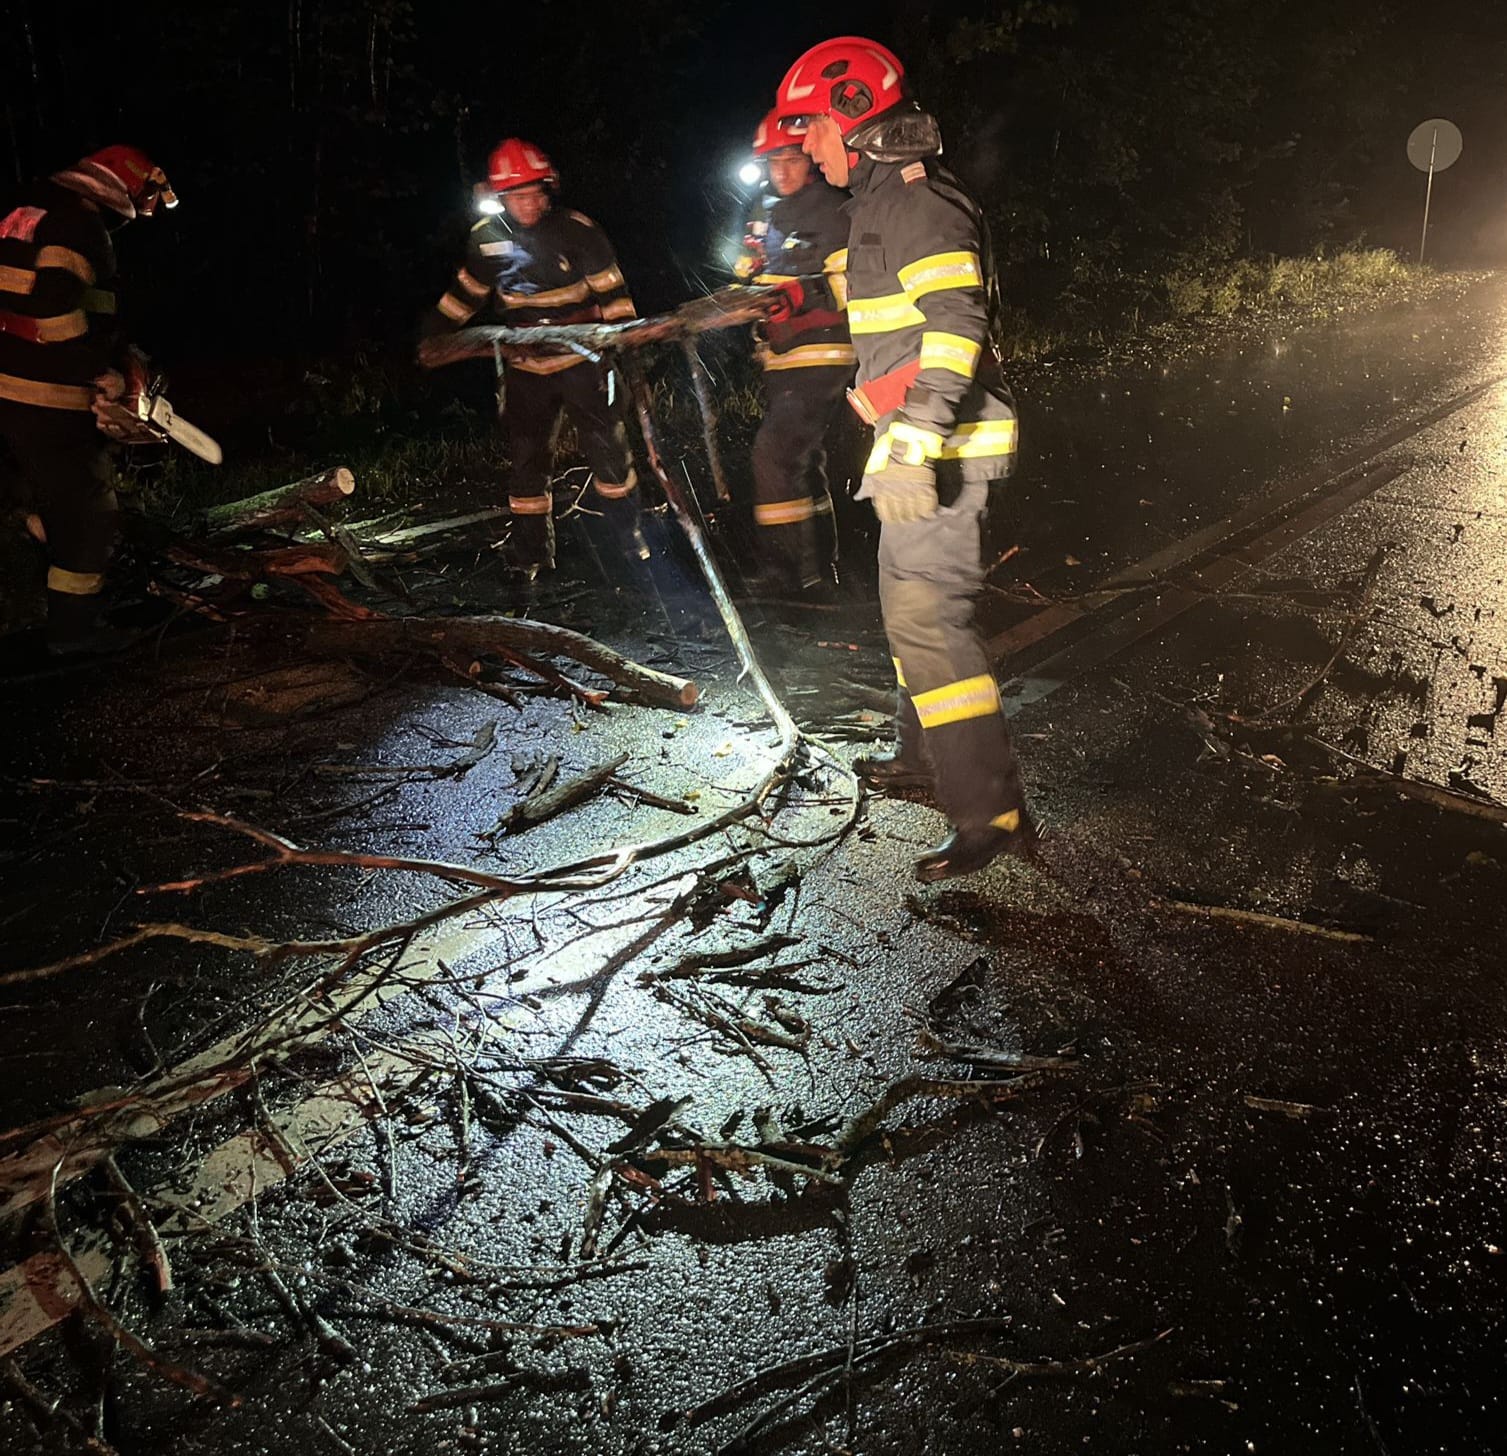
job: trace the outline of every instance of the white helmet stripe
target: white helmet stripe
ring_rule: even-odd
[[[867,47],[868,52],[884,67],[885,73],[883,81],[883,88],[886,92],[894,88],[900,79],[898,74],[888,57],[875,48]]]

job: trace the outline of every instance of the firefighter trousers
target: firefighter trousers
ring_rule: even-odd
[[[639,508],[636,477],[621,408],[608,402],[605,370],[587,361],[550,374],[538,374],[508,365],[505,380],[506,420],[512,463],[508,502],[513,515],[512,556],[521,566],[553,566],[555,544],[550,485],[551,465],[560,423],[567,414],[576,431],[581,451],[593,472],[596,503],[620,536],[629,536],[637,530]]]
[[[823,553],[829,562],[832,554],[832,502],[827,480],[825,438],[844,399],[852,374],[851,366],[815,366],[765,371],[765,414],[753,444],[754,509],[763,566],[783,585],[798,589],[811,587],[824,578]]]
[[[92,413],[48,408],[0,400],[0,434],[20,477],[22,506],[40,519],[48,558],[47,589],[48,636],[55,642],[66,643],[86,636],[95,624],[116,532],[117,516],[112,458]]]
[[[879,547],[879,588],[883,619],[899,682],[897,729],[901,757],[930,763],[938,804],[958,829],[1016,828],[1027,809],[1016,754],[992,668],[974,623],[974,603],[983,581],[981,527],[990,487],[985,483],[962,484],[955,498],[928,519],[902,524],[882,523]]]

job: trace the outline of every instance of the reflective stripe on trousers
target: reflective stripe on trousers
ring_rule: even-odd
[[[822,552],[831,557],[830,496],[827,483],[825,438],[839,412],[852,369],[845,366],[812,368],[765,375],[766,402],[764,416],[753,445],[754,511],[762,566],[787,579],[791,587],[810,586],[823,578]]]
[[[48,560],[47,590],[50,634],[60,639],[83,634],[92,624],[116,534],[117,504],[113,489],[114,473],[110,452],[91,414],[0,401],[0,438],[19,467],[26,504],[37,516]]]
[[[939,805],[957,828],[979,829],[1025,808],[1024,791],[1012,740],[988,658],[974,624],[974,601],[982,583],[981,525],[988,498],[988,484],[963,484],[955,500],[924,521],[881,526],[879,553],[879,588],[885,627],[901,683],[896,723],[903,755],[926,758],[931,763]]]

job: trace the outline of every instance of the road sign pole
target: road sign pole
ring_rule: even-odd
[[[1434,176],[1449,169],[1460,158],[1463,142],[1459,128],[1448,119],[1432,118],[1417,125],[1409,136],[1406,149],[1408,160],[1418,170],[1427,174],[1424,214],[1417,261],[1422,266],[1426,255]]]
[[[1438,128],[1434,127],[1432,134],[1428,169],[1425,206],[1418,261],[1420,266],[1423,264],[1426,248],[1432,189],[1437,154],[1438,136]]]

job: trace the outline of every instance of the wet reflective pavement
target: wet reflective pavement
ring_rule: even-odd
[[[838,764],[882,725],[885,657],[871,607],[749,614],[762,658],[818,749],[769,814],[588,890],[522,896],[462,914],[348,968],[163,939],[45,979],[6,982],[5,1123],[18,1128],[140,1080],[165,1099],[194,1055],[235,1083],[126,1141],[116,1162],[163,1227],[175,1287],[157,1296],[138,1238],[104,1234],[120,1195],[98,1168],[68,1180],[88,1120],[10,1136],[0,1149],[7,1264],[28,1268],[0,1292],[0,1339],[45,1403],[33,1413],[8,1372],[0,1450],[82,1450],[91,1432],[121,1453],[296,1452],[1485,1452],[1507,1449],[1500,1387],[1507,1168],[1507,1032],[1501,947],[1507,911],[1507,771],[1496,727],[1507,663],[1500,606],[1507,560],[1507,291],[1490,280],[1422,308],[1243,338],[1108,372],[1050,370],[1022,382],[1030,461],[1000,512],[996,538],[1023,547],[994,577],[996,626],[1103,581],[1286,481],[1367,461],[1385,482],[1177,617],[1031,703],[1015,720],[1031,790],[1052,828],[1040,872],[1009,864],[946,887],[915,886],[909,864],[944,827],[924,802],[856,796]],[[603,794],[526,833],[485,838],[545,757],[565,776],[628,752],[623,779],[711,816],[756,781],[774,743],[731,659],[666,564],[651,612],[594,578],[576,541],[585,594],[557,589],[535,609],[703,683],[694,713],[616,704],[605,713],[529,695],[520,711],[427,671],[326,669],[332,695],[305,718],[247,723],[247,685],[300,659],[269,632],[186,636],[110,671],[29,684],[7,776],[6,962],[33,967],[159,921],[275,940],[343,937],[438,906],[463,890],[409,872],[296,866],[144,899],[135,890],[263,857],[231,827],[181,821],[200,805],[313,846],[462,862],[514,877],[691,822],[630,794]],[[157,1352],[153,1370],[105,1335],[51,1255],[48,1180],[21,1176],[21,1154],[63,1165],[56,1219],[101,1299]],[[496,578],[455,568],[414,594],[491,606]],[[295,1048],[253,1036],[274,1011],[318,1028]],[[1096,599],[1071,640],[1090,641],[1127,602]],[[1482,394],[1419,430],[1408,424],[1481,385]],[[219,1398],[175,1385],[163,1369],[212,1379]],[[316,1102],[344,1077],[343,1114]],[[372,989],[338,1010],[355,974]]]

